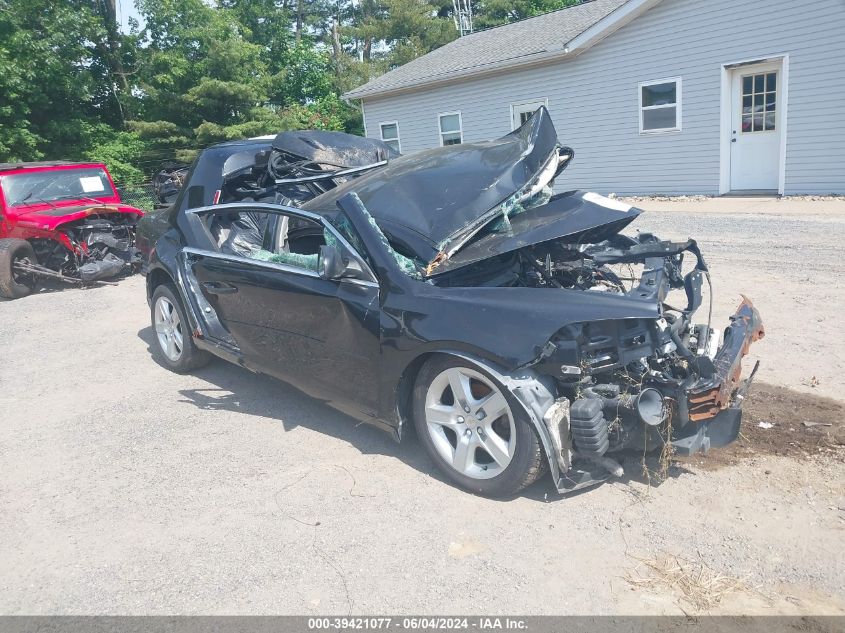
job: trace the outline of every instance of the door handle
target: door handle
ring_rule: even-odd
[[[238,292],[238,288],[228,284],[220,282],[203,282],[202,285],[205,290],[211,294],[219,295],[226,294],[233,294]]]
[[[737,141],[737,139],[736,138],[732,138],[731,141],[732,143],[736,143]]]

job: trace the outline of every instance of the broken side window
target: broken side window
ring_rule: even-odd
[[[318,270],[320,247],[327,244],[326,233],[319,223],[301,217],[267,212],[257,209],[217,214],[211,223],[211,231],[217,242],[221,252],[246,258],[292,266],[315,272]]]
[[[258,250],[253,252],[252,258],[262,261],[283,264],[300,268],[315,272],[318,272],[319,254],[304,254],[285,252],[273,253],[259,248]]]

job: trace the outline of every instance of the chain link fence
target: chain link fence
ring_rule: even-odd
[[[116,183],[116,187],[123,203],[132,206],[136,207],[146,212],[150,212],[157,206],[158,202],[154,191],[154,187],[152,181],[148,181],[140,183],[126,184]]]

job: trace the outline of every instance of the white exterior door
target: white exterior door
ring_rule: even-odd
[[[781,142],[781,64],[762,64],[737,68],[732,71],[731,84],[731,137],[730,160],[730,188],[735,191],[748,190],[777,190],[779,185]]]

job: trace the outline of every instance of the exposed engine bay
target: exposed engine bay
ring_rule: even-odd
[[[135,247],[135,229],[137,218],[132,214],[101,211],[59,226],[58,231],[67,239],[59,241],[52,239],[31,239],[38,261],[39,274],[43,276],[60,277],[70,281],[75,280],[87,283],[101,281],[136,272],[140,268],[141,260],[139,251]]]
[[[623,472],[621,465],[607,454],[635,447],[646,451],[668,446],[680,454],[689,454],[728,444],[737,437],[741,418],[739,407],[757,371],[741,382],[741,360],[750,345],[765,334],[758,310],[745,298],[723,334],[712,323],[712,289],[708,267],[695,240],[670,242],[650,233],[623,234],[624,230],[642,211],[597,194],[574,191],[553,195],[554,178],[572,161],[573,150],[556,145],[532,179],[477,220],[460,226],[436,242],[436,250],[412,249],[382,232],[383,241],[405,273],[442,288],[513,287],[594,296],[595,318],[563,326],[525,367],[554,380],[559,407],[566,403],[565,429],[549,429],[553,436],[567,439],[557,448],[560,472],[569,474],[563,486],[575,489]],[[653,311],[649,319],[628,316],[633,305]],[[706,282],[709,302],[705,317],[697,323]],[[619,300],[605,315],[600,307],[602,298]],[[379,222],[361,205],[376,227]]]
[[[739,429],[741,403],[758,367],[742,382],[740,362],[751,344],[765,335],[759,313],[745,297],[723,333],[712,322],[712,289],[708,267],[695,240],[676,242],[663,240],[650,233],[625,234],[592,229],[511,250],[502,245],[503,253],[430,277],[429,282],[442,287],[522,287],[610,296],[650,303],[656,307],[655,318],[598,319],[570,324],[559,330],[528,368],[554,378],[558,395],[569,402],[567,446],[562,445],[561,472],[569,470],[573,489],[610,475],[622,475],[622,465],[606,455],[627,449],[654,450],[670,444],[676,454],[690,454],[733,442]],[[505,245],[521,215],[513,214],[506,228],[496,223],[481,230],[455,257],[472,260],[473,245],[482,244],[480,250],[490,254],[494,239]],[[640,211],[595,194],[570,193],[544,199],[543,204],[561,202],[572,195],[632,216],[626,226]],[[539,206],[526,204],[518,213],[529,213]],[[709,306],[701,310],[705,284]],[[576,467],[587,462],[585,471]]]
[[[654,319],[608,319],[571,324],[561,329],[529,366],[536,372],[554,377],[558,394],[569,400],[569,446],[560,449],[569,453],[560,465],[567,466],[579,459],[617,476],[622,474],[621,465],[605,455],[630,448],[653,450],[670,443],[678,454],[689,454],[730,443],[738,430],[740,404],[756,372],[756,366],[747,380],[740,382],[740,361],[751,343],[764,336],[762,321],[751,303],[745,298],[723,334],[712,325],[712,303],[706,310],[703,322],[693,321],[702,306],[702,287],[711,283],[708,268],[695,240],[680,242],[665,241],[650,233],[639,233],[632,237],[619,233],[597,243],[581,243],[582,235],[535,244],[434,277],[431,281],[440,286],[495,286],[526,287],[600,294],[656,302],[660,314]],[[722,432],[710,433],[700,424],[719,417],[728,421]],[[691,262],[692,269],[684,273],[684,263]],[[592,482],[597,474],[582,475]],[[712,286],[707,297],[712,302]]]
[[[607,453],[635,446],[648,449],[671,441],[677,452],[688,454],[733,441],[732,434],[723,438],[700,432],[696,424],[730,413],[732,404],[741,402],[753,376],[740,384],[740,361],[750,343],[764,336],[761,318],[748,300],[744,300],[723,335],[712,325],[712,306],[706,310],[703,322],[693,321],[702,304],[702,283],[710,283],[708,268],[694,240],[679,243],[662,241],[650,234],[641,234],[634,238],[619,236],[614,240],[580,247],[584,259],[555,261],[547,250],[544,259],[531,261],[531,269],[540,271],[540,283],[658,301],[661,315],[656,319],[609,320],[572,324],[560,330],[537,360],[537,371],[554,373],[560,389],[570,400],[570,425],[574,450],[579,456],[595,460]],[[682,274],[685,255],[695,257],[694,267],[688,273]],[[684,433],[684,427],[692,424],[697,433],[689,438]]]

